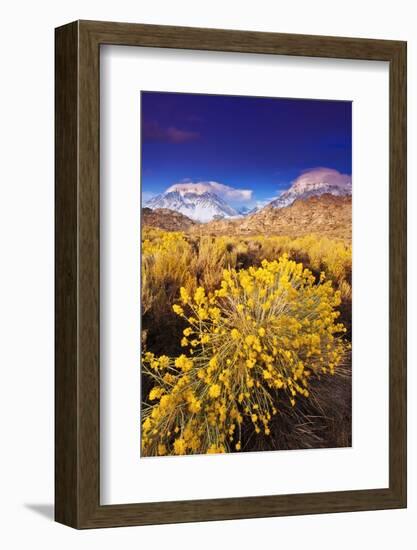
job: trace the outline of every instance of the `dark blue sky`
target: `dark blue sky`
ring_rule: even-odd
[[[162,192],[172,184],[182,181],[216,181],[235,188],[253,190],[253,198],[249,206],[259,201],[268,200],[289,187],[292,181],[303,171],[318,167],[332,168],[351,175],[351,102],[318,100],[309,100],[153,92],[141,92],[142,123],[142,190],[144,202],[154,195]]]

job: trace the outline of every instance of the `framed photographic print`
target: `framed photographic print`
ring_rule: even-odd
[[[406,43],[392,41],[80,21],[56,29],[56,520],[75,529],[396,508],[406,507]]]

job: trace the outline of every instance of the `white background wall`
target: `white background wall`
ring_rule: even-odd
[[[259,0],[255,2],[213,0],[205,3],[188,0],[137,2],[122,0],[79,0],[48,2],[15,1],[1,6],[0,125],[0,197],[0,361],[2,376],[0,387],[0,515],[1,519],[0,544],[7,549],[34,547],[69,549],[78,548],[146,548],[246,548],[285,545],[295,548],[343,549],[368,546],[381,549],[399,547],[406,550],[416,547],[417,489],[417,353],[415,336],[417,327],[416,291],[417,261],[417,194],[415,186],[417,163],[415,153],[417,145],[417,28],[414,2],[403,0],[374,2],[370,0],[339,2],[325,0],[286,2]],[[409,331],[409,510],[165,526],[78,532],[52,522],[53,481],[53,157],[54,27],[79,18],[134,22],[397,39],[408,40],[409,66],[408,80],[409,100]]]

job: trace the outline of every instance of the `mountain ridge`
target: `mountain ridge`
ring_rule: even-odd
[[[298,199],[306,199],[312,196],[318,196],[326,194],[330,194],[336,196],[346,196],[352,194],[352,187],[351,176],[346,174],[342,174],[336,170],[328,168],[317,168],[301,174],[292,184],[289,189],[285,190],[275,199],[265,206],[271,206],[276,208],[280,208],[288,206]]]
[[[351,176],[330,168],[316,168],[300,174],[292,183],[290,187],[263,207],[249,207],[244,204],[234,207],[227,202],[226,198],[234,204],[239,204],[239,200],[244,202],[252,198],[252,190],[237,189],[215,181],[184,182],[171,185],[163,192],[147,201],[144,206],[153,210],[158,209],[167,209],[178,212],[195,221],[205,223],[221,219],[230,219],[249,216],[261,212],[265,209],[272,208],[280,209],[291,205],[297,200],[329,194],[333,196],[349,196],[352,192],[352,185]]]
[[[159,228],[168,231],[184,231],[190,234],[200,235],[225,236],[239,235],[243,236],[274,235],[301,236],[314,233],[351,241],[352,205],[351,196],[335,196],[328,193],[303,199],[298,199],[288,206],[280,208],[276,208],[268,206],[259,211],[240,218],[231,218],[213,221],[206,223],[199,223],[178,212],[167,209],[150,209],[146,207],[142,209],[142,225]]]
[[[250,236],[261,235],[276,235],[299,236],[316,233],[351,241],[352,205],[351,196],[335,196],[331,194],[321,194],[323,195],[309,197],[305,199],[298,199],[288,206],[280,208],[267,206],[258,212],[239,219],[219,220],[191,228],[191,232],[195,232],[213,235],[246,235]]]
[[[142,210],[142,226],[158,228],[167,231],[185,231],[198,224],[195,221],[180,213],[173,210],[165,209],[152,209],[145,207]]]

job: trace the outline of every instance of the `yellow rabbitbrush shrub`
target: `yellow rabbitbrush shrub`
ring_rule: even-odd
[[[261,267],[238,271],[225,269],[220,288],[207,295],[201,286],[191,295],[181,287],[181,303],[173,306],[175,312],[189,321],[181,343],[186,352],[175,359],[166,356],[156,357],[151,353],[146,353],[143,359],[143,372],[155,381],[143,410],[142,437],[142,451],[144,455],[217,453],[244,450],[246,441],[242,437],[242,426],[251,426],[251,436],[269,437],[271,421],[279,414],[281,405],[289,402],[293,408],[298,398],[309,399],[309,378],[332,374],[343,357],[346,345],[340,336],[346,329],[337,321],[340,292],[334,290],[330,282],[324,282],[324,273],[317,284],[310,271],[284,255],[277,261],[263,261]]]

